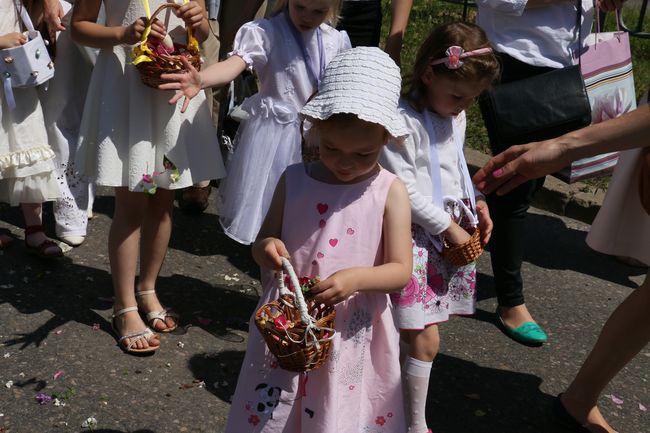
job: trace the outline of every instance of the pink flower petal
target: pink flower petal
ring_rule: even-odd
[[[53,375],[53,379],[56,380],[60,378],[64,373],[64,371],[62,370],[57,370]]]
[[[212,319],[204,318],[199,317],[198,319],[197,317],[198,322],[203,325],[208,325],[212,323]]]
[[[647,409],[643,404],[639,403],[639,410],[643,412],[646,412],[647,410]]]
[[[58,330],[53,333],[56,335],[61,335],[63,332],[63,330]]]
[[[621,399],[613,394],[612,393],[611,398],[612,402],[617,405],[622,405],[624,402],[625,401]]]
[[[100,329],[100,325],[98,323],[94,323],[92,327],[93,330],[98,330]]]

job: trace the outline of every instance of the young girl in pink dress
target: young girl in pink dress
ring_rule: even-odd
[[[267,348],[252,319],[250,324],[248,345],[225,432],[326,433],[404,433],[406,429],[403,413],[399,359],[399,336],[393,320],[388,293],[400,289],[408,280],[411,268],[410,237],[410,214],[407,191],[401,181],[378,165],[379,154],[389,138],[403,137],[407,131],[397,109],[401,81],[398,68],[387,54],[375,47],[346,50],[333,59],[326,70],[318,94],[300,111],[313,125],[308,139],[318,141],[320,161],[291,165],[280,178],[268,213],[253,249],[254,258],[263,269],[280,269],[281,257],[290,257],[298,276],[320,276],[321,280],[312,290],[316,300],[336,306],[335,332],[329,357],[323,366],[307,373],[295,373],[283,370]],[[278,288],[273,279],[268,280],[258,307],[278,297]]]
[[[464,111],[478,95],[484,91],[499,74],[499,65],[483,31],[473,24],[455,23],[436,28],[419,49],[409,90],[399,106],[410,135],[404,143],[392,143],[385,148],[381,162],[405,183],[409,192],[413,223],[413,271],[410,283],[398,294],[392,295],[396,308],[398,325],[411,348],[403,366],[410,420],[408,433],[430,433],[425,421],[425,410],[430,371],[439,347],[438,323],[446,321],[454,314],[474,314],[476,275],[474,263],[459,267],[453,266],[441,256],[443,238],[453,245],[461,245],[471,238],[467,230],[472,225],[480,227],[482,244],[488,243],[492,226],[487,206],[482,197],[476,197],[463,154],[466,120]]]

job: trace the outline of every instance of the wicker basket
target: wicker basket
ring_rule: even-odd
[[[163,74],[187,72],[180,58],[185,57],[193,67],[199,70],[201,63],[198,42],[194,37],[190,27],[187,27],[187,34],[188,42],[187,46],[179,44],[174,44],[174,52],[170,54],[158,52],[151,43],[149,36],[151,29],[151,25],[162,10],[170,8],[180,8],[180,5],[173,3],[167,3],[160,6],[152,15],[149,19],[140,43],[133,49],[132,56],[132,62],[136,67],[140,73],[142,82],[149,87],[156,88],[161,84],[166,82],[159,77]]]
[[[473,227],[467,230],[471,236],[468,241],[460,245],[452,246],[445,239],[442,253],[443,258],[456,267],[463,266],[475,261],[483,252],[483,249],[480,238],[480,231],[477,227]]]
[[[280,295],[279,299],[268,303],[259,308],[255,316],[255,322],[269,349],[277,359],[280,367],[286,370],[296,372],[305,372],[318,368],[324,364],[328,357],[335,332],[334,327],[335,307],[317,303],[312,300],[305,300],[296,275],[290,262],[283,258],[283,271],[279,275]],[[292,292],[287,289],[284,280],[284,271],[289,276],[292,286],[296,289]]]

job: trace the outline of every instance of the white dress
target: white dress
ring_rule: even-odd
[[[0,116],[2,125],[0,131],[0,201],[15,205],[22,203],[40,203],[54,200],[60,195],[54,172],[54,153],[48,144],[43,115],[36,88],[12,89],[17,106],[12,111],[8,107],[3,89],[0,85]],[[13,0],[0,0],[0,35],[21,31],[21,22],[16,10]]]
[[[143,175],[151,175],[157,187],[168,189],[178,189],[190,186],[200,181],[219,178],[225,174],[216,134],[203,91],[192,99],[185,113],[180,113],[181,103],[169,106],[168,102],[174,92],[150,88],[142,84],[138,70],[130,63],[132,46],[118,45],[100,51],[88,90],[80,131],[79,146],[75,162],[79,173],[89,180],[105,186],[128,187],[130,191],[144,191],[148,185],[143,180]],[[126,26],[146,14],[141,0],[104,0],[107,26]],[[172,36],[184,34],[184,24],[169,9],[158,16]],[[163,165],[166,157],[178,168],[178,178]],[[149,0],[151,12],[166,1],[161,0]]]
[[[63,24],[69,30],[58,33],[56,45],[57,51],[55,62],[56,73],[54,78],[49,81],[47,91],[40,91],[39,94],[43,108],[49,143],[56,155],[56,173],[61,195],[54,203],[55,228],[57,236],[85,236],[88,222],[87,212],[91,205],[94,188],[78,176],[75,169],[74,162],[82,114],[86,97],[86,91],[90,81],[94,59],[90,58],[87,54],[97,54],[87,48],[78,46],[71,39],[69,28],[71,10],[63,17]],[[61,4],[67,9],[71,8],[71,4],[62,1]]]
[[[228,166],[228,176],[221,187],[222,205],[220,211],[220,221],[225,233],[240,243],[249,244],[254,241],[267,211],[279,177],[289,165],[301,162],[301,139],[298,113],[315,90],[300,48],[289,28],[283,12],[271,18],[245,24],[236,35],[232,55],[240,56],[246,63],[249,69],[254,69],[260,80],[260,92],[244,101],[242,107],[251,116],[241,124],[235,142],[236,150]],[[327,24],[321,24],[321,28],[325,65],[340,51],[350,48],[350,42],[346,33],[338,31]],[[300,33],[313,62],[312,68],[318,72],[319,53],[316,31]]]

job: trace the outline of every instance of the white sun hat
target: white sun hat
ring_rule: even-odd
[[[375,47],[358,47],[343,51],[331,60],[325,71],[316,96],[307,103],[301,111],[302,115],[310,118],[324,120],[335,114],[348,113],[356,115],[359,119],[384,126],[388,133],[395,139],[404,138],[408,133],[404,120],[397,110],[401,88],[400,69],[386,53]]]

